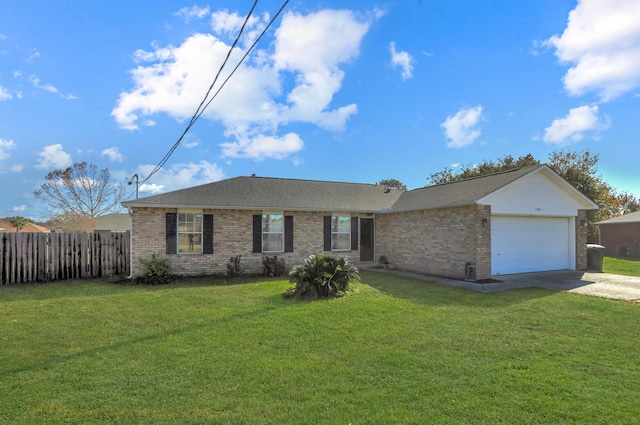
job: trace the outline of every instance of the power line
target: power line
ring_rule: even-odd
[[[213,95],[207,102],[209,96],[223,69],[228,61],[233,50],[237,44],[259,0],[255,0],[253,5],[246,18],[237,36],[229,50],[225,59],[218,71],[212,83],[209,87],[205,95],[185,129],[176,142],[169,150],[158,164],[145,179],[140,182],[140,184],[145,183],[156,173],[161,169],[177,148],[190,129],[204,112],[206,109],[217,96],[232,76],[268,30],[276,19],[277,19],[290,0],[285,0],[280,8],[246,52],[231,72]]]
[[[285,0],[285,1],[278,11],[271,20],[247,51],[230,74],[221,85],[213,96],[205,106],[203,110],[199,113],[198,118],[215,98],[226,84],[231,77],[243,62],[249,54],[268,30],[273,23],[278,17],[284,9],[287,4],[288,4],[289,0]]]
[[[226,57],[219,69],[213,81],[209,87],[205,95],[185,129],[176,142],[169,150],[158,164],[142,182],[143,183],[147,181],[157,172],[161,169],[169,158],[173,153],[189,130],[197,120],[206,107],[202,108],[204,104],[219,76],[227,62],[233,50],[237,44],[259,0],[255,0],[241,27],[237,36],[233,43],[230,47]]]

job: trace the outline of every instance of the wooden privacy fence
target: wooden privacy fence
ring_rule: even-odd
[[[0,233],[0,278],[2,284],[54,281],[59,280],[130,274],[130,233],[101,232],[89,233],[18,233]]]

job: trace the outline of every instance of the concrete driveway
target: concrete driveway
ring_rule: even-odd
[[[616,299],[640,302],[640,277],[634,277],[604,273],[575,271],[553,271],[547,272],[497,276],[493,277],[504,282],[490,285],[500,285],[509,286],[514,288],[531,286],[564,291],[612,299]],[[500,290],[496,286],[495,290]]]
[[[501,281],[496,283],[479,283],[419,274],[397,270],[383,270],[392,273],[421,279],[481,292],[494,292],[519,288],[536,287],[570,292],[606,298],[632,301],[640,303],[640,277],[633,277],[603,273],[599,273],[567,270],[532,273],[493,276],[493,279]]]

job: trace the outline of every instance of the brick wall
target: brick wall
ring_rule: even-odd
[[[615,257],[640,258],[640,223],[636,222],[628,223],[616,223],[600,225],[600,244],[605,246],[605,255]]]
[[[587,270],[587,237],[588,231],[587,227],[582,225],[583,221],[585,224],[587,221],[587,214],[586,210],[578,210],[578,215],[575,220],[575,225],[576,259],[576,270]]]
[[[376,258],[383,254],[392,265],[398,268],[422,273],[464,279],[466,262],[476,262],[476,279],[483,279],[490,276],[490,207],[472,205],[467,206],[379,215],[376,216]],[[488,218],[483,228],[482,218]]]
[[[491,277],[491,206],[487,205],[476,205],[475,228],[475,248],[476,254],[475,258],[476,266],[476,279],[485,279]]]
[[[226,272],[226,265],[231,257],[241,255],[241,265],[247,273],[262,273],[262,257],[275,255],[284,259],[287,269],[301,262],[310,255],[323,252],[323,221],[324,213],[312,212],[288,212],[284,214],[293,216],[294,226],[293,236],[294,242],[294,252],[283,253],[253,254],[253,214],[261,214],[261,211],[225,210],[204,210],[204,214],[213,214],[214,228],[213,254],[173,254],[167,256],[171,261],[173,273],[184,275],[207,275]],[[166,254],[165,232],[166,212],[177,212],[177,209],[145,208],[134,208],[132,217],[133,241],[133,261],[132,268],[134,277],[140,275],[142,271],[139,260],[147,258],[154,253]],[[351,262],[357,263],[359,251],[333,253],[345,257]]]

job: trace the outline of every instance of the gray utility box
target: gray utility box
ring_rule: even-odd
[[[601,245],[593,244],[587,244],[587,270],[593,271],[602,272],[603,266],[603,262],[605,247]]]

